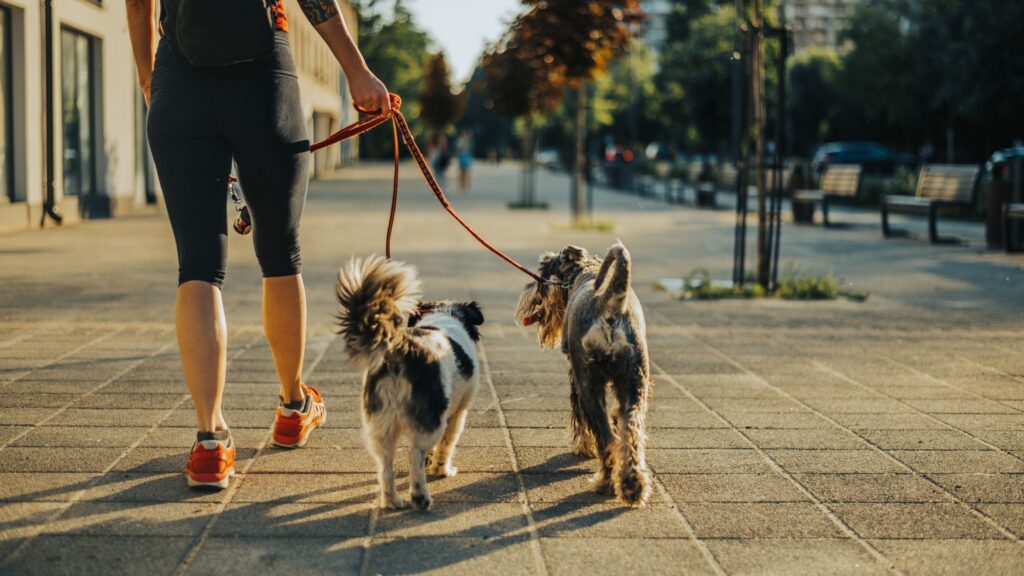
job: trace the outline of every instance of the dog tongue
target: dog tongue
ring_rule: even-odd
[[[539,312],[535,314],[526,318],[524,318],[523,323],[524,326],[529,326],[539,321],[540,319],[540,314]]]

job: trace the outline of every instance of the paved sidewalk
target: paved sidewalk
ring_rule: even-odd
[[[336,268],[351,255],[382,252],[389,184],[387,167],[352,168],[343,180],[313,184],[304,227],[305,274],[311,302],[307,380],[324,391],[329,421],[302,452],[279,450],[268,443],[277,391],[272,362],[260,328],[259,276],[248,238],[233,237],[226,297],[231,338],[227,414],[239,446],[239,476],[226,492],[189,492],[181,475],[195,422],[177,358],[172,319],[175,267],[170,229],[161,217],[94,222],[61,230],[0,236],[0,442],[0,574],[245,574],[289,571],[296,574],[694,574],[800,573],[1015,574],[1024,563],[1024,260],[961,247],[934,247],[919,241],[883,241],[873,225],[832,231],[786,227],[782,266],[833,274],[872,296],[866,303],[678,302],[652,288],[657,279],[704,267],[725,278],[732,264],[732,216],[598,192],[598,217],[615,221],[615,234],[577,233],[564,229],[567,179],[542,173],[541,194],[556,208],[548,212],[508,212],[503,203],[514,198],[518,174],[513,167],[480,166],[472,195],[452,199],[465,216],[490,238],[527,262],[570,241],[600,252],[620,236],[635,255],[635,284],[647,311],[656,383],[649,421],[649,460],[657,482],[650,507],[632,512],[586,491],[595,464],[572,457],[567,450],[567,364],[558,352],[538,350],[530,334],[510,320],[516,293],[526,279],[480,249],[441,212],[409,166],[395,236],[395,255],[420,267],[429,297],[478,299],[488,317],[484,335],[486,377],[456,459],[458,477],[430,483],[437,502],[431,513],[379,512],[373,507],[374,474],[359,432],[359,384],[331,328]],[[302,458],[314,471],[289,473]]]

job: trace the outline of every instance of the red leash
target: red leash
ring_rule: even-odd
[[[442,190],[416,142],[400,109],[402,102],[398,95],[391,94],[391,113],[383,116],[379,111],[370,111],[356,107],[357,111],[367,116],[355,123],[311,145],[310,152],[312,153],[331,145],[347,140],[371,130],[390,120],[392,124],[394,143],[394,176],[391,206],[386,241],[386,257],[391,260],[391,242],[397,207],[399,192],[399,131],[407,149],[417,163],[429,187],[440,204],[465,230],[485,248],[512,266],[539,282],[547,284],[552,283],[522,265],[491,244],[479,234],[459,216]]]

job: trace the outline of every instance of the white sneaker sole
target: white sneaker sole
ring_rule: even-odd
[[[215,482],[202,482],[195,480],[186,473],[187,485],[191,488],[215,488],[224,489],[228,487],[231,479],[235,474],[235,469],[233,468],[229,470],[228,475],[223,480]]]

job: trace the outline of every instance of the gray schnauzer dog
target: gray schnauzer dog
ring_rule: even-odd
[[[539,274],[551,283],[532,282],[522,290],[515,312],[516,320],[527,326],[536,324],[539,343],[546,348],[560,347],[570,360],[570,429],[574,454],[600,458],[600,469],[595,478],[595,490],[606,495],[613,490],[620,501],[632,506],[644,506],[649,496],[651,483],[645,459],[645,418],[652,387],[643,313],[639,300],[630,286],[631,270],[630,254],[622,243],[618,242],[610,248],[603,261],[570,244],[558,253],[547,253],[540,258]],[[609,392],[617,406],[611,412],[607,405]]]

